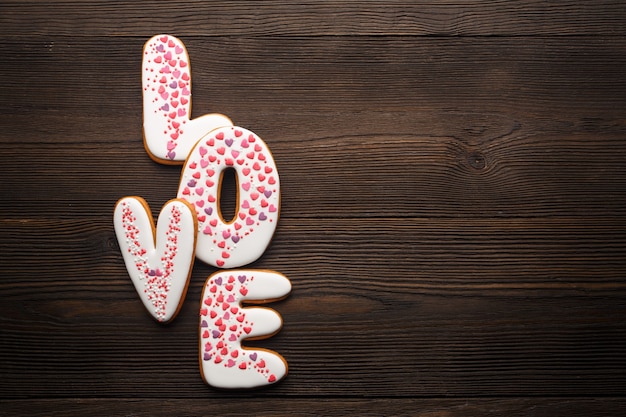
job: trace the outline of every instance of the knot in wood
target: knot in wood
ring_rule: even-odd
[[[477,151],[474,151],[469,153],[468,157],[468,161],[471,167],[477,170],[482,170],[486,168],[486,161],[485,156],[481,153]]]

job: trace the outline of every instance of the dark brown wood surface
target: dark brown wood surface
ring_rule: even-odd
[[[0,152],[2,167],[0,202],[0,415],[261,415],[591,416],[626,415],[626,6],[620,1],[435,1],[185,2],[71,1],[52,3],[33,0],[0,3]],[[177,192],[180,167],[160,165],[149,159],[142,146],[140,61],[143,43],[156,33],[170,33],[184,40],[191,57],[195,116],[217,111],[260,135],[272,149],[282,179],[282,212],[277,231],[267,252],[251,267],[277,270],[290,278],[294,288],[289,298],[271,305],[284,317],[280,334],[254,344],[279,351],[290,364],[289,376],[274,387],[254,391],[223,392],[204,385],[198,369],[197,322],[201,287],[214,268],[197,261],[186,300],[175,322],[160,327],[145,312],[126,273],[113,230],[112,210],[119,197],[142,195],[155,212]]]

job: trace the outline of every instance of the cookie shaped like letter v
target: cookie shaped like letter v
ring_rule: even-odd
[[[222,114],[208,114],[191,120],[191,79],[190,64],[187,52],[183,43],[172,35],[156,35],[146,42],[143,52],[142,67],[143,113],[143,125],[144,145],[150,157],[157,162],[167,164],[182,164],[197,141],[213,129],[226,126],[232,126],[231,120]]]
[[[156,231],[148,205],[143,199],[136,197],[126,197],[119,200],[114,210],[114,228],[127,270],[144,306],[157,321],[164,323],[171,321],[177,314],[185,296],[195,256],[196,232],[197,224],[195,213],[188,203],[183,200],[174,199],[164,205],[159,216]]]

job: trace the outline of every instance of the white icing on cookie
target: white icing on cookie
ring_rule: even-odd
[[[278,172],[273,158],[266,144],[251,131],[238,127],[224,127],[215,130],[201,139],[192,151],[184,165],[177,197],[184,199],[193,205],[197,213],[198,225],[198,241],[196,251],[197,258],[218,268],[232,268],[246,265],[256,260],[264,253],[272,238],[279,218],[280,198],[280,188]],[[226,224],[219,210],[219,195],[223,171],[229,168],[236,170],[238,190],[237,211],[233,220]]]
[[[154,222],[147,203],[139,197],[124,197],[117,202],[114,213],[114,228],[127,270],[141,300],[148,311],[157,321],[164,323],[173,320],[185,296],[194,259],[197,223],[194,210],[186,201],[177,199],[171,200],[164,205],[159,215],[155,233]]]
[[[209,114],[190,120],[191,112],[191,79],[189,59],[184,44],[172,35],[156,35],[146,42],[143,52],[142,69],[144,145],[149,155],[158,162],[182,164],[197,141],[213,129],[225,126],[232,126],[231,120],[220,114]]]
[[[207,384],[220,388],[250,388],[264,386],[278,381],[287,374],[287,364],[283,358],[275,352],[263,349],[242,348],[241,343],[243,339],[259,339],[271,336],[280,330],[282,321],[278,313],[271,309],[255,307],[241,308],[241,301],[252,301],[265,302],[285,297],[291,290],[291,285],[288,279],[278,272],[255,270],[218,271],[208,278],[203,290],[200,314],[200,359],[202,376]]]

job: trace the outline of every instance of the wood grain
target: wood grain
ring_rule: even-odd
[[[578,399],[572,398],[533,398],[513,401],[509,399],[444,398],[432,399],[317,399],[313,401],[304,399],[297,399],[298,409],[291,409],[294,399],[273,398],[269,400],[261,399],[246,399],[246,404],[253,410],[262,415],[285,416],[333,415],[345,416],[357,414],[364,416],[374,416],[387,415],[393,410],[394,415],[423,417],[444,416],[472,417],[477,415],[486,416],[500,416],[505,415],[513,417],[566,415],[575,417],[580,416],[598,415],[613,416],[623,414],[626,406],[621,398]],[[4,410],[0,410],[0,415],[10,415],[26,412],[31,416],[64,416],[68,414],[79,415],[89,414],[113,416],[169,416],[183,412],[187,415],[204,415],[208,413],[218,413],[222,416],[236,416],[241,414],[234,410],[242,399],[229,397],[219,402],[208,399],[185,400],[167,400],[107,399],[89,400],[79,399],[66,401],[58,400],[19,401],[3,402]],[[599,408],[605,411],[598,414]]]
[[[0,4],[0,155],[3,161],[0,202],[0,415],[239,415],[253,411],[259,415],[574,416],[622,415],[626,412],[626,124],[626,7],[619,1],[380,2],[376,1],[240,2],[223,1],[157,2],[46,2],[33,0]],[[145,155],[141,133],[140,55],[143,44],[153,33],[173,33],[183,39],[191,56],[194,116],[217,111],[259,134],[269,144],[280,171],[282,191],[281,219],[270,247],[251,267],[277,270],[292,279],[293,292],[287,299],[270,305],[282,314],[285,328],[276,336],[253,344],[280,352],[289,361],[290,375],[273,388],[249,392],[223,392],[203,385],[197,365],[198,302],[204,281],[215,269],[197,261],[179,317],[167,327],[155,324],[140,304],[125,270],[112,227],[112,210],[119,197],[144,196],[155,214],[177,191],[181,167],[158,165]],[[235,191],[231,183],[222,190],[232,209]]]
[[[0,22],[0,35],[26,35],[30,34],[96,36],[150,36],[156,33],[184,33],[206,36],[217,36],[226,33],[236,36],[269,35],[274,36],[373,35],[383,36],[398,35],[437,35],[452,36],[548,34],[557,36],[587,34],[607,35],[624,34],[624,4],[619,1],[553,1],[548,3],[532,1],[496,1],[487,3],[478,1],[362,1],[350,0],[339,3],[320,0],[289,4],[279,1],[254,1],[240,2],[218,1],[208,2],[198,1],[161,3],[154,1],[114,1],[103,3],[80,1],[63,2],[51,9],[45,1],[4,1]]]

